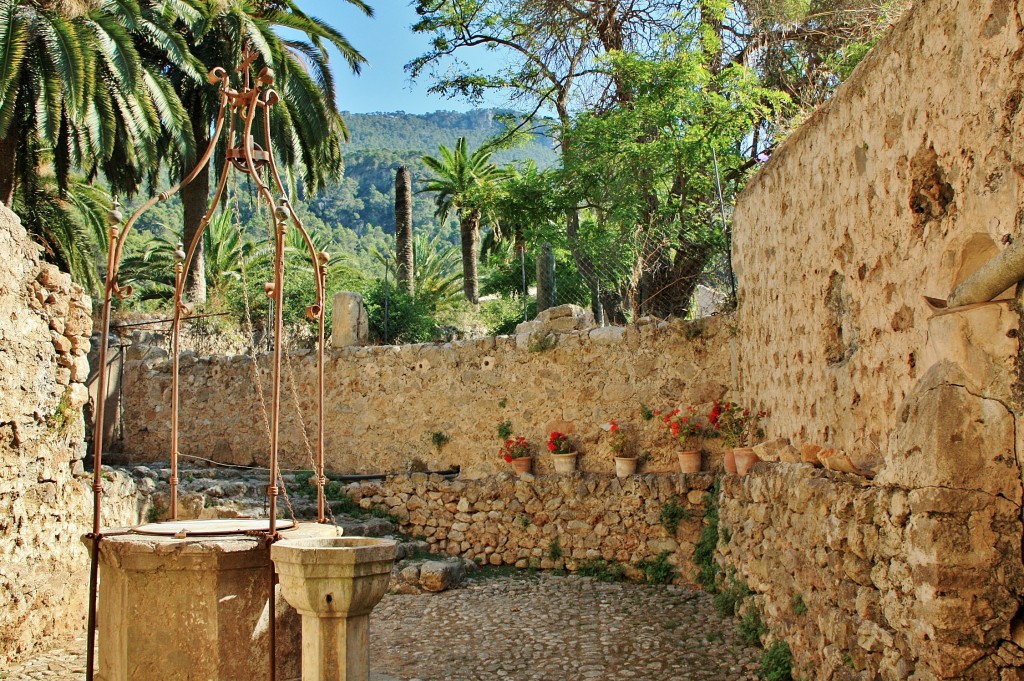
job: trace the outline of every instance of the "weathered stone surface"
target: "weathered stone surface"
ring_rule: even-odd
[[[384,482],[366,482],[349,485],[346,490],[358,503],[370,502],[388,504],[401,519],[402,530],[413,536],[423,536],[431,550],[456,555],[485,564],[577,570],[582,561],[596,558],[630,564],[669,550],[671,563],[677,566],[681,583],[693,583],[692,551],[701,531],[706,491],[712,485],[712,474],[670,475],[640,475],[621,481],[603,475],[583,474],[573,478],[551,475],[533,476],[528,480],[505,473],[478,480],[448,480],[436,475],[422,481],[424,494],[418,497],[416,512],[409,513],[401,495],[419,474],[392,476]],[[672,537],[660,521],[661,509],[671,502],[687,511]],[[425,588],[423,574],[425,563],[419,574],[420,587]]]
[[[549,332],[560,334],[593,328],[595,324],[593,313],[573,304],[567,304],[546,309],[540,312],[534,320],[521,323],[516,327],[516,334],[534,334],[541,336]]]
[[[369,332],[368,317],[361,295],[356,293],[341,291],[334,294],[332,314],[331,347],[339,349],[362,344],[367,341]]]
[[[270,554],[267,544],[258,538],[235,536],[187,539],[138,535],[115,535],[101,543],[100,558],[101,582],[98,613],[99,677],[116,681],[147,681],[158,668],[162,679],[231,678],[259,678],[266,673],[269,639],[268,609]],[[280,595],[280,586],[275,594],[279,678],[296,678],[299,674],[299,616]],[[336,537],[338,528],[308,522],[285,534],[288,539]],[[159,626],[137,626],[141,622],[159,622]]]
[[[1024,167],[1024,113],[1015,103],[1024,86],[1024,74],[1014,64],[1024,42],[1016,23],[1020,3],[985,0],[950,0],[917,4],[878,44],[828,103],[784,141],[739,197],[735,212],[733,258],[739,289],[738,332],[744,346],[738,357],[745,399],[771,411],[770,434],[847,450],[857,465],[881,452],[901,417],[899,407],[919,379],[939,359],[950,359],[966,369],[969,390],[1003,400],[1009,389],[1017,346],[1015,317],[1002,305],[934,318],[923,296],[945,299],[953,287],[1001,249],[1003,237],[1018,236],[1024,187],[1015,168]],[[948,197],[936,205],[931,195]]]
[[[506,679],[517,681],[551,681],[555,669],[558,678],[577,681],[699,679],[703,681],[756,681],[760,649],[743,643],[732,618],[716,613],[711,595],[675,586],[653,588],[631,583],[607,583],[573,576],[559,577],[540,574],[534,577],[492,577],[438,594],[385,596],[372,614],[369,681],[432,681],[436,680],[483,681]],[[79,641],[69,650],[56,650],[31,659],[10,670],[10,679],[41,681],[81,681],[85,641]]]
[[[465,576],[465,567],[459,559],[455,561],[426,561],[420,566],[419,575],[419,586],[426,591],[435,592],[440,592],[460,583]]]
[[[719,512],[728,542],[719,544],[719,561],[755,590],[770,628],[791,643],[800,669],[813,670],[812,678],[838,677],[851,655],[857,669],[886,678],[994,678],[967,674],[967,667],[996,652],[992,644],[1009,637],[1019,595],[1024,589],[1024,570],[1019,559],[1021,547],[1019,505],[986,492],[931,486],[909,490],[869,483],[858,477],[816,469],[808,465],[782,463],[760,467],[747,478],[724,477]],[[757,513],[760,502],[767,502],[773,513]],[[797,595],[806,612],[792,611]],[[845,653],[829,655],[830,643]]]
[[[707,320],[695,338],[686,322],[673,322],[644,338],[639,346],[593,339],[620,333],[605,329],[560,335],[556,346],[531,353],[527,337],[521,350],[510,340],[456,344],[347,348],[330,353],[326,370],[328,406],[325,419],[328,469],[341,473],[398,472],[414,468],[442,470],[458,464],[466,477],[483,477],[508,467],[496,454],[495,427],[505,419],[513,420],[517,433],[540,445],[554,429],[568,433],[578,445],[580,470],[612,472],[613,460],[602,448],[602,424],[613,418],[630,421],[637,448],[652,453],[646,471],[678,471],[675,445],[666,437],[663,423],[635,418],[641,404],[655,408],[701,401],[711,392],[721,397],[729,380],[730,353],[721,351],[734,343],[725,320]],[[265,463],[267,452],[265,431],[251,426],[264,418],[253,380],[253,366],[232,356],[213,356],[182,368],[180,451],[184,454],[210,457],[211,449],[219,461],[242,464]],[[124,449],[136,461],[166,458],[169,448],[168,420],[164,417],[170,386],[170,361],[155,359],[127,361],[124,370]],[[290,360],[304,416],[299,420],[293,399],[282,400],[281,449],[283,466],[309,467],[301,423],[306,422],[309,438],[314,438],[316,367],[312,354]],[[264,393],[269,395],[270,357],[259,357]],[[544,474],[554,469],[549,456],[535,459],[534,472]],[[429,434],[443,431],[450,439],[442,449],[432,446]],[[407,437],[380,437],[385,432],[418,434]],[[712,455],[711,465],[717,467],[720,456]]]
[[[72,285],[68,275],[38,259],[39,247],[32,243],[15,215],[0,205],[0,250],[4,261],[0,273],[0,668],[4,669],[36,648],[84,632],[88,555],[77,539],[91,528],[91,482],[81,478],[85,453],[82,409],[89,392],[83,384],[89,367],[75,348],[87,345],[91,329],[90,302],[80,286]],[[134,486],[126,476],[105,471],[103,478],[104,497],[104,526],[135,523]]]

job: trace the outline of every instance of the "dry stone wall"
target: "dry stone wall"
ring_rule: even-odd
[[[91,480],[86,479],[82,461],[85,454],[82,409],[89,397],[84,383],[90,370],[86,358],[91,328],[90,299],[66,274],[38,259],[39,247],[32,243],[14,214],[0,206],[0,253],[4,253],[4,266],[0,271],[0,514],[0,667],[24,656],[35,647],[65,636],[84,633],[88,554],[78,539],[91,529]],[[122,525],[135,519],[131,481],[112,472],[105,475],[107,525]]]
[[[721,496],[719,563],[756,593],[754,600],[776,638],[788,640],[795,654],[797,678],[820,679],[872,678],[891,679],[1016,679],[1024,669],[1024,651],[1010,631],[1024,579],[1020,556],[1019,507],[1008,500],[976,492],[937,487],[909,489],[873,484],[855,476],[810,468],[807,464],[760,464],[748,478],[724,477]]]
[[[637,449],[652,452],[647,471],[676,471],[675,451],[659,424],[640,418],[641,408],[707,402],[727,394],[733,337],[726,320],[711,319],[700,322],[661,322],[629,327],[608,327],[549,336],[540,347],[532,334],[441,344],[347,348],[330,353],[326,369],[327,403],[325,418],[327,467],[337,473],[403,472],[420,466],[435,471],[459,465],[468,477],[478,477],[508,468],[498,456],[498,425],[509,419],[515,435],[525,435],[540,449],[551,431],[565,432],[579,443],[581,469],[611,472],[614,460],[601,441],[601,425],[614,418],[632,432]],[[270,399],[269,358],[263,355],[256,366],[248,356],[197,357],[187,353],[182,357],[181,453],[240,464],[265,463],[269,449],[262,402]],[[169,458],[170,364],[162,350],[137,346],[130,351],[124,368],[125,452],[134,462]],[[287,361],[282,397],[281,440],[284,466],[311,468],[303,431],[312,443],[316,440],[315,355],[302,351]],[[450,440],[440,448],[432,446],[432,433],[444,433]],[[550,472],[550,457],[540,457],[534,472]],[[256,389],[254,365],[261,377],[262,396]]]
[[[1024,2],[1018,0],[938,0],[920,3],[883,39],[832,99],[786,140],[742,194],[735,211],[734,263],[740,289],[736,322],[717,320],[698,330],[682,323],[576,331],[539,343],[536,334],[443,345],[346,349],[331,355],[327,422],[329,466],[340,472],[400,470],[418,462],[435,470],[458,464],[469,478],[497,472],[495,425],[505,420],[538,444],[552,429],[568,432],[580,440],[584,471],[608,472],[612,463],[600,445],[600,424],[612,418],[628,422],[655,456],[650,470],[669,469],[673,453],[652,424],[636,419],[641,408],[733,397],[769,412],[768,436],[837,448],[877,475],[872,482],[799,464],[758,464],[748,479],[726,479],[719,498],[722,536],[717,560],[747,584],[773,635],[790,641],[800,673],[811,679],[1024,680],[1024,585],[1021,462],[1020,317],[1008,301],[936,316],[923,297],[942,298],[1024,230]],[[665,537],[651,516],[666,494],[683,495],[698,510],[683,482],[546,477],[549,464],[541,458],[538,477],[516,481],[504,475],[476,481],[405,477],[357,489],[361,504],[383,503],[408,516],[407,527],[443,550],[510,565],[543,559],[554,536],[566,537],[567,555],[633,561],[671,539],[680,565],[689,559],[695,525],[678,538]],[[243,464],[265,459],[266,441],[252,363],[245,358],[188,358],[184,362],[183,452]],[[126,366],[126,445],[133,458],[166,458],[169,374],[166,358],[140,351]],[[285,462],[309,467],[288,381],[283,415]],[[311,424],[313,362],[307,355],[292,360],[299,403]],[[449,445],[431,450],[433,432],[448,434]]]
[[[402,530],[415,537],[422,537],[433,549],[491,565],[577,570],[588,562],[603,560],[624,565],[631,577],[642,577],[635,564],[667,552],[683,583],[694,583],[693,550],[702,529],[706,497],[713,480],[712,474],[644,474],[621,479],[601,474],[546,475],[515,477],[507,472],[481,480],[449,480],[439,475],[415,474],[389,477],[385,482],[353,484],[345,489],[365,508],[384,506],[401,519]],[[676,509],[678,525],[672,533],[661,520],[665,507]]]

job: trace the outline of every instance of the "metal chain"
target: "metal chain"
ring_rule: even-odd
[[[299,399],[296,387],[295,372],[291,360],[291,356],[286,342],[284,352],[287,376],[290,389],[295,407],[299,420],[308,460],[315,475],[318,475],[318,468],[314,458],[312,445],[309,439],[305,422],[300,406]],[[338,525],[331,507],[325,500],[325,508],[332,524]],[[324,314],[323,309],[320,314]]]
[[[251,305],[249,296],[244,254],[242,248],[244,237],[241,227],[237,202],[237,177],[233,175],[233,199],[235,207],[233,223],[238,234],[239,242],[239,263],[247,330],[249,337],[249,355],[253,369],[254,383],[261,408],[268,444],[271,440],[271,427],[269,421],[269,411],[267,407],[262,385],[255,348],[255,335],[251,312]],[[277,478],[273,484],[280,482],[280,487],[290,516],[294,524],[298,523],[280,469],[276,473]],[[263,211],[261,204],[257,200],[256,205],[260,215]]]

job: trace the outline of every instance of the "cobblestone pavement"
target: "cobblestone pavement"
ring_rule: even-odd
[[[371,615],[371,665],[405,681],[479,681],[499,679],[514,681],[744,681],[756,679],[760,650],[743,645],[736,632],[734,620],[717,615],[710,595],[681,587],[602,582],[586,578],[540,574],[534,577],[474,578],[462,588],[428,596],[388,596]]]
[[[734,620],[717,615],[710,595],[681,587],[607,583],[581,577],[519,574],[514,576],[474,577],[464,587],[437,594],[387,595],[371,616],[371,681],[619,681],[754,681],[757,677],[759,650],[744,645],[737,635]],[[84,678],[82,644],[71,651],[55,651],[38,657],[0,677],[7,680],[79,681]]]

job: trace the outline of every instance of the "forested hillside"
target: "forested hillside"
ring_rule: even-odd
[[[323,241],[333,253],[343,254],[359,269],[369,276],[382,276],[382,265],[371,256],[391,244],[394,231],[394,182],[396,169],[403,164],[409,167],[413,182],[413,223],[416,231],[439,237],[443,243],[458,244],[458,232],[452,224],[438,225],[432,196],[416,194],[428,172],[420,159],[425,155],[436,155],[441,144],[452,148],[459,137],[466,137],[471,146],[476,147],[503,131],[495,110],[478,110],[467,112],[438,111],[426,114],[389,113],[343,114],[352,139],[344,148],[345,171],[342,180],[313,195],[308,195],[298,186],[297,209],[307,227]],[[154,236],[176,241],[181,231],[181,204],[178,196],[146,212],[138,224],[139,229]],[[541,168],[552,166],[558,158],[551,139],[538,136],[521,146],[496,152],[492,160],[501,165],[532,160]],[[265,222],[252,214],[251,188],[239,183],[235,199],[230,185],[228,191],[244,232],[258,240],[264,235]],[[132,204],[141,203],[146,197],[144,191]],[[136,245],[136,253],[143,247],[133,238]]]
[[[477,147],[501,132],[502,126],[495,118],[495,110],[480,110],[463,113],[443,111],[420,115],[403,113],[343,114],[352,139],[345,147],[345,174],[342,182],[309,199],[310,211],[333,230],[345,228],[361,236],[374,233],[378,228],[388,233],[393,233],[394,174],[400,165],[407,165],[412,175],[414,193],[428,172],[419,159],[425,154],[436,155],[441,144],[452,148],[459,137],[466,137],[470,147]],[[536,137],[526,145],[497,152],[493,159],[498,165],[533,159],[541,169],[553,165],[558,158],[549,138]],[[434,208],[430,197],[418,196],[414,199],[413,226],[422,228],[433,223]],[[444,230],[455,244],[458,238]]]

